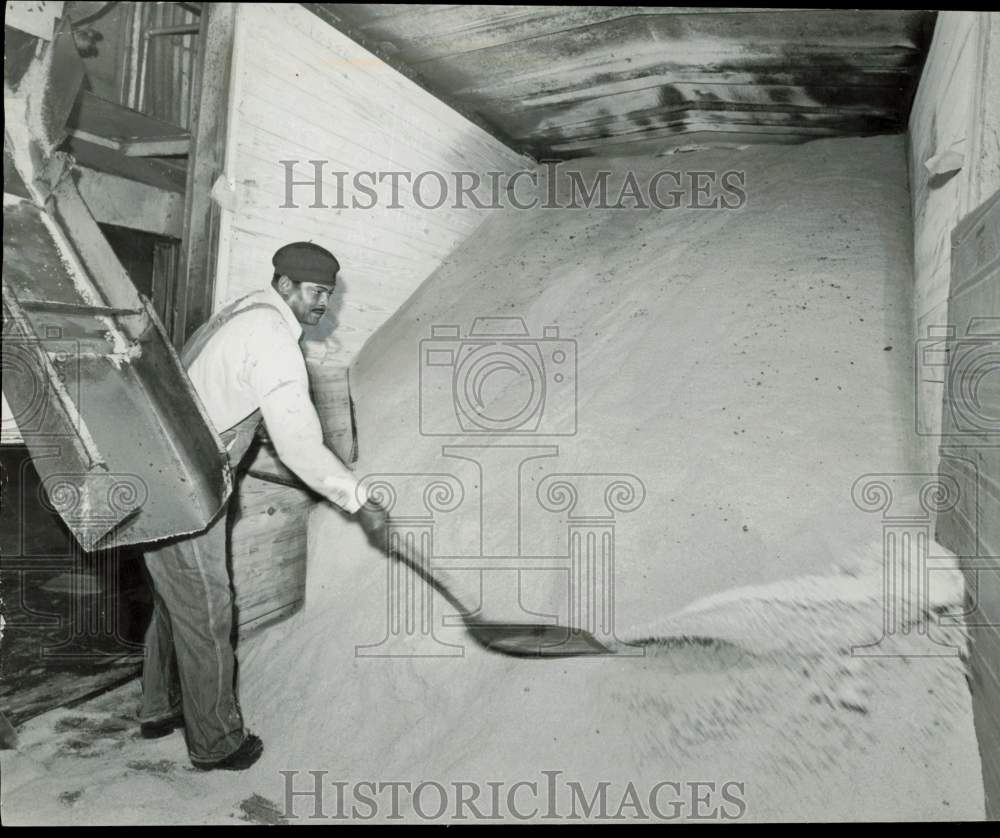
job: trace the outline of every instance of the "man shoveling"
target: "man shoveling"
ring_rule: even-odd
[[[242,297],[222,309],[192,335],[182,351],[183,364],[215,428],[220,430],[234,472],[247,451],[262,420],[281,460],[311,489],[358,518],[374,546],[384,549],[387,518],[383,510],[368,501],[356,477],[324,444],[319,419],[311,400],[305,363],[298,343],[303,324],[315,325],[325,314],[340,265],[332,254],[315,244],[300,241],[280,248],[273,256],[274,272],[271,287]],[[235,686],[236,661],[231,639],[233,607],[227,559],[227,503],[205,531],[156,545],[145,553],[145,562],[154,586],[154,613],[147,633],[142,685],[141,731],[144,738],[158,738],[184,726],[191,762],[199,769],[244,770],[257,761],[264,749],[260,738],[245,729]]]

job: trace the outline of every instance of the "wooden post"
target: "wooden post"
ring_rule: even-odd
[[[210,316],[212,310],[218,247],[219,210],[210,197],[212,185],[223,170],[225,162],[226,135],[233,38],[237,3],[209,3],[203,5],[202,26],[199,36],[191,119],[191,151],[188,164],[183,232],[172,334],[175,345],[179,350],[193,331]]]

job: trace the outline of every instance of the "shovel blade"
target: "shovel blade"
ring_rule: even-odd
[[[467,627],[478,643],[488,650],[504,655],[524,657],[571,657],[589,655],[611,655],[613,651],[588,632],[555,625],[535,624],[470,623]]]

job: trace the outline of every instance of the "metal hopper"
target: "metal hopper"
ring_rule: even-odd
[[[48,505],[57,511],[84,549],[146,542],[202,530],[218,512],[233,486],[225,451],[183,369],[152,306],[136,290],[77,191],[72,157],[56,152],[72,98],[67,96],[67,78],[53,81],[53,58],[66,50],[66,29],[36,57],[15,90],[5,84],[3,310],[3,392],[42,480]],[[65,62],[56,62],[65,77]]]

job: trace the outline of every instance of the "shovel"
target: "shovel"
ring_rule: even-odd
[[[478,645],[490,651],[510,656],[547,658],[614,654],[613,650],[601,642],[588,631],[558,625],[534,623],[511,623],[480,621],[474,617],[474,608],[462,601],[446,581],[447,573],[431,571],[429,560],[414,549],[410,551],[404,546],[403,539],[389,535],[388,556],[402,563],[432,586],[459,614],[469,634]],[[304,490],[304,484],[267,473],[251,470],[247,473],[259,479]]]
[[[507,623],[476,620],[473,608],[462,601],[445,579],[446,574],[432,571],[426,558],[418,554],[412,556],[403,546],[403,540],[390,536],[388,555],[404,564],[434,588],[459,614],[469,634],[476,643],[487,650],[508,656],[525,657],[572,657],[588,655],[614,654],[613,650],[602,643],[588,631],[550,624],[532,623]]]

